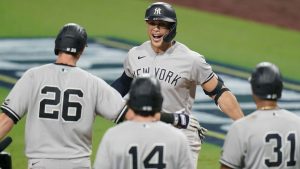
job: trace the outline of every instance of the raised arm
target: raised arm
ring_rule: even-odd
[[[220,109],[222,111],[229,117],[234,120],[236,120],[243,117],[244,115],[242,111],[236,98],[224,84],[222,80],[216,76],[213,76],[211,79],[203,84],[202,85],[204,92],[214,100],[216,104]]]

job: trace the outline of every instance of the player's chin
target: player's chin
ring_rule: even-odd
[[[163,38],[155,39],[156,38],[151,38],[151,42],[153,46],[158,47],[160,47],[163,43]]]

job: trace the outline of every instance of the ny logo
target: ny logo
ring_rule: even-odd
[[[161,8],[155,8],[154,13],[156,15],[161,15]]]

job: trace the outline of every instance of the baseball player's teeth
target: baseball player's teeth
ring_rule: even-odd
[[[153,35],[153,38],[158,39],[162,37],[163,36],[159,36]]]

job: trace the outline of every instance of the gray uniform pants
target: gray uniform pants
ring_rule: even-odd
[[[191,151],[192,160],[194,161],[194,167],[195,165],[194,169],[197,169],[197,165],[199,153],[201,148],[201,143],[200,139],[198,135],[198,131],[197,130],[181,129],[186,136],[187,136],[189,144]]]

